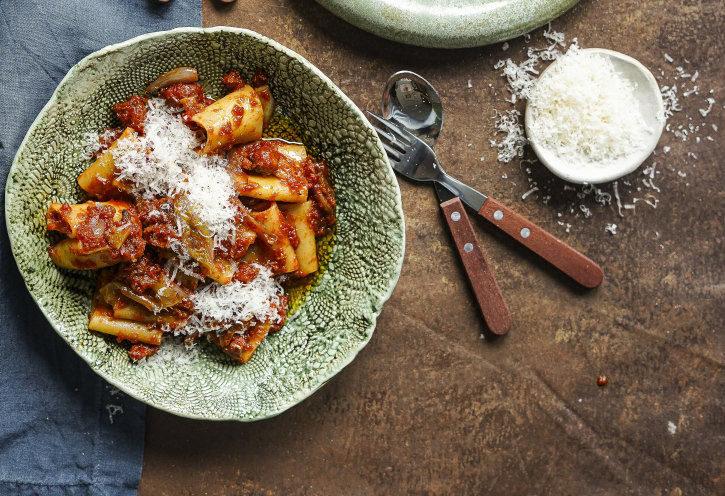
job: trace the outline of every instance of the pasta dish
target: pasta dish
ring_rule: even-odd
[[[221,80],[230,92],[216,101],[205,93],[194,68],[179,68],[160,77],[141,94],[112,106],[121,124],[91,137],[90,164],[76,179],[90,200],[79,204],[51,203],[46,214],[47,228],[65,236],[49,248],[50,257],[61,269],[99,270],[88,326],[90,330],[115,336],[119,343],[128,343],[130,357],[136,362],[157,352],[165,335],[181,335],[188,347],[205,337],[238,362],[246,363],[267,335],[280,329],[286,321],[288,298],[282,286],[302,280],[318,270],[317,238],[332,231],[335,221],[336,200],[326,164],[311,157],[303,145],[282,140],[262,138],[263,130],[275,116],[275,103],[265,74],[258,70],[249,81],[233,69]]]

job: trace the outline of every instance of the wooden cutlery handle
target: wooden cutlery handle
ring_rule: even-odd
[[[470,221],[459,198],[454,198],[440,204],[449,227],[484,319],[490,330],[495,334],[504,334],[511,328],[512,320],[510,312],[479,243],[476,237]]]
[[[525,218],[511,210],[495,200],[488,198],[478,213],[516,240],[536,253],[583,286],[593,288],[599,285],[603,279],[603,271],[595,262]]]

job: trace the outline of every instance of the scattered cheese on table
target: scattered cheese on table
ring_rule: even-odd
[[[491,146],[498,148],[497,159],[501,164],[514,163],[527,174],[526,181],[521,181],[513,170],[504,172],[500,178],[509,180],[514,187],[524,185],[526,193],[535,186],[541,189],[532,195],[545,204],[555,203],[561,206],[556,216],[561,227],[572,225],[563,221],[591,217],[580,207],[585,204],[595,220],[608,211],[619,217],[628,211],[633,213],[639,204],[653,209],[657,208],[659,187],[655,186],[651,174],[632,175],[622,180],[616,195],[612,195],[614,183],[597,186],[586,184],[576,188],[554,178],[536,175],[536,167],[523,166],[535,163],[537,159],[530,159],[520,112],[546,63],[561,58],[565,51],[579,48],[578,38],[573,38],[567,44],[565,34],[552,30],[551,24],[540,33],[542,38],[534,46],[532,37],[524,36],[519,50],[510,50],[511,57],[498,60],[493,66],[506,81],[506,90],[511,97],[501,99],[509,104],[510,110],[494,107],[494,139],[489,140]],[[710,134],[719,132],[718,125],[711,121],[721,118],[721,111],[725,107],[716,101],[715,90],[700,88],[709,82],[686,58],[681,63],[665,53],[666,64],[654,70],[659,83],[664,105],[665,133],[661,149],[654,152],[665,162],[655,172],[664,172],[661,179],[678,178],[684,187],[690,186],[689,179],[695,175],[683,171],[682,167],[696,168],[697,155],[689,150],[685,163],[674,163],[671,151],[677,148],[680,153],[687,146],[701,147],[715,140]],[[619,196],[619,205],[613,205],[615,196]],[[682,104],[689,98],[687,108]],[[670,182],[668,188],[677,187]],[[664,251],[664,245],[658,247]]]

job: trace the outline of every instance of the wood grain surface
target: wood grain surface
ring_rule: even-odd
[[[725,17],[721,0],[663,1],[583,0],[550,26],[586,47],[610,48],[635,57],[659,77],[661,86],[677,85],[681,111],[674,113],[653,158],[618,184],[619,208],[612,184],[604,186],[612,203],[602,206],[578,189],[572,190],[534,161],[530,152],[505,164],[497,160],[495,111],[522,110],[521,102],[511,105],[497,61],[508,58],[520,63],[529,47],[545,48],[544,28],[533,30],[529,41],[521,38],[493,46],[451,51],[410,47],[379,39],[338,19],[310,0],[242,0],[229,4],[204,0],[204,25],[231,25],[252,29],[297,51],[328,75],[361,109],[380,110],[383,84],[392,73],[406,68],[425,76],[441,93],[447,118],[435,150],[448,173],[497,199],[598,262],[607,274],[601,286],[586,291],[485,221],[472,214],[473,226],[512,313],[514,324],[506,336],[495,337],[485,329],[431,187],[400,181],[407,228],[407,252],[399,283],[380,316],[371,344],[346,368],[310,398],[276,418],[251,424],[192,421],[149,409],[141,495],[705,495],[725,494],[725,399],[725,253],[723,249],[725,200],[725,151],[723,107],[725,100]],[[708,109],[707,97],[716,99],[706,118],[698,111]],[[606,387],[596,385],[600,374],[609,378]],[[683,96],[696,85],[699,92]]]

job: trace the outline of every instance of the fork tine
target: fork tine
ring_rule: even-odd
[[[383,141],[383,146],[387,154],[389,159],[399,162],[401,161],[403,154],[402,154],[397,150],[390,145],[384,142]]]
[[[386,131],[386,130],[373,126],[375,130],[379,137],[383,138],[384,140],[385,141],[393,143],[393,142],[397,141],[395,137]]]
[[[382,142],[389,159],[399,162],[401,161],[406,152],[404,144],[392,134],[381,128],[374,125],[375,130]],[[376,115],[368,111],[372,115],[378,120],[382,119]]]
[[[397,140],[402,141],[406,145],[410,144],[410,139],[409,135],[395,124],[390,122],[382,117],[366,109],[367,114],[374,118],[377,122],[395,135],[392,141]],[[379,125],[375,127],[379,129]]]
[[[397,153],[404,154],[406,153],[406,145],[404,144],[394,136],[386,131],[380,128],[374,127],[376,133],[380,138],[384,145],[389,145],[391,149],[396,149]]]

